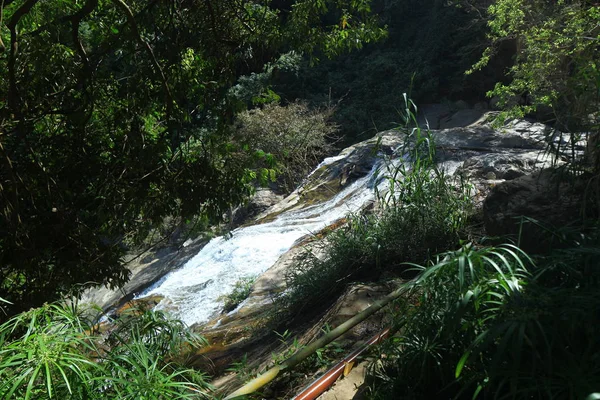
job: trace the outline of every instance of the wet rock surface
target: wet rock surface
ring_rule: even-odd
[[[213,345],[199,351],[196,358],[195,365],[221,377],[213,382],[221,393],[227,393],[235,389],[243,383],[233,374],[222,375],[225,369],[233,362],[245,357],[251,361],[249,365],[258,370],[264,369],[272,364],[273,356],[284,352],[295,340],[300,345],[305,345],[320,337],[324,329],[333,329],[351,317],[367,308],[377,301],[388,295],[394,289],[394,284],[357,284],[350,287],[340,296],[324,314],[317,318],[307,321],[293,331],[286,343],[282,343],[279,337],[271,331],[261,330],[262,324],[254,325],[252,329],[245,329],[246,340],[236,340],[232,334],[228,338],[222,333],[229,333],[240,327],[243,332],[242,323],[239,327],[235,319],[218,323],[215,329],[206,328],[203,332]],[[345,352],[350,352],[356,343],[366,340],[382,330],[389,323],[383,313],[372,316],[353,328],[336,340],[336,348]],[[327,368],[311,371],[309,380],[324,372]],[[227,340],[234,340],[231,344]]]
[[[105,311],[113,307],[118,308],[132,299],[136,294],[141,292],[158,281],[169,272],[182,265],[200,251],[200,249],[208,242],[205,240],[197,239],[188,241],[185,246],[181,246],[173,247],[169,246],[153,251],[145,252],[137,256],[130,256],[126,266],[131,270],[132,274],[130,279],[122,288],[114,289],[103,286],[87,290],[83,295],[81,301],[83,303],[97,306],[101,308]]]
[[[252,219],[272,206],[278,203],[283,199],[283,195],[276,194],[273,190],[262,188],[257,190],[255,194],[250,198],[246,204],[234,210],[232,217],[231,224],[234,227],[241,225],[247,221]]]

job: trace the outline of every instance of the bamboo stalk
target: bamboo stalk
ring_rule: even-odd
[[[301,392],[291,400],[314,400],[320,395],[336,381],[342,373],[346,376],[351,370],[356,359],[359,356],[371,346],[378,343],[389,335],[390,329],[387,328],[374,336],[362,346],[355,350],[317,379],[310,384]]]
[[[316,341],[301,349],[289,358],[280,364],[275,366],[247,383],[232,393],[227,396],[224,400],[229,400],[252,393],[256,391],[274,379],[278,375],[280,371],[293,367],[312,354],[337,338],[384,307],[392,301],[398,298],[409,290],[410,285],[402,285],[401,287],[387,296],[373,304],[344,323],[332,330]]]

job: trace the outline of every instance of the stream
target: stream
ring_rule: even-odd
[[[169,273],[154,285],[139,295],[138,298],[154,295],[164,296],[155,309],[165,309],[189,325],[206,322],[222,309],[222,302],[218,298],[231,292],[235,284],[240,278],[260,275],[274,264],[280,256],[289,250],[301,239],[307,235],[313,234],[351,213],[356,212],[375,199],[376,163],[367,175],[355,181],[330,199],[322,203],[283,212],[270,222],[243,227],[233,230],[229,235],[214,238],[195,256],[180,268]],[[339,162],[345,157],[338,156],[325,159],[315,170]]]

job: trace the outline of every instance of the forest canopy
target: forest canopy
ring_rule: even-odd
[[[186,218],[201,215],[218,220],[231,205],[239,203],[251,191],[252,171],[237,154],[254,150],[235,145],[229,128],[236,112],[247,106],[231,89],[241,76],[262,71],[265,66],[290,51],[331,56],[384,37],[385,31],[370,12],[370,0],[268,1],[142,0],[3,0],[0,11],[0,229],[0,297],[15,303],[20,310],[52,299],[79,284],[99,283],[117,286],[127,281],[128,271],[120,261],[124,253],[123,240],[172,214]]]

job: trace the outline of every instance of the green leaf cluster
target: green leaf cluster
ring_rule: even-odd
[[[600,350],[597,339],[599,297],[596,288],[598,280],[598,230],[587,233],[577,232],[557,244],[561,249],[534,261],[517,247],[510,245],[496,247],[467,244],[457,251],[442,254],[427,267],[414,266],[419,275],[414,281],[412,294],[397,306],[394,315],[400,334],[389,342],[383,350],[389,356],[383,363],[373,366],[372,374],[379,377],[374,386],[375,398],[508,398],[517,399],[568,398],[584,398],[600,389]]]
[[[223,312],[229,312],[233,310],[241,303],[246,300],[252,291],[253,284],[256,280],[256,276],[248,276],[241,278],[235,282],[233,289],[230,293],[225,295],[220,298],[223,302]]]
[[[491,45],[471,71],[480,69],[488,63],[499,45],[507,41],[512,41],[517,45],[514,63],[508,72],[511,78],[509,83],[498,83],[488,96],[496,96],[500,106],[509,110],[500,117],[520,116],[537,111],[540,116],[554,120],[560,129],[570,132],[586,131],[598,132],[598,116],[597,111],[600,98],[600,78],[598,48],[600,37],[600,8],[596,2],[584,0],[570,1],[561,0],[551,2],[535,0],[498,0],[487,8]]]
[[[190,332],[180,321],[170,320],[159,312],[136,310],[126,315],[107,333],[100,335],[98,331],[99,325],[91,325],[75,307],[57,304],[46,305],[17,315],[0,326],[0,398],[7,399],[184,399],[210,398],[208,385],[203,374],[186,367],[184,355],[194,348],[204,344],[203,339]]]
[[[199,215],[218,221],[230,207],[241,203],[252,190],[252,158],[247,156],[247,149],[233,141],[230,125],[243,103],[229,92],[239,78],[260,71],[291,50],[310,52],[328,49],[328,54],[357,47],[360,41],[374,40],[385,33],[368,14],[368,3],[347,0],[274,2],[252,1],[63,0],[50,2],[38,0],[3,0],[0,9],[0,295],[13,303],[14,311],[38,305],[82,284],[122,285],[130,274],[123,264],[124,242],[139,242],[150,227],[157,226],[169,215],[186,220]],[[322,17],[342,10],[351,23],[352,40],[339,41],[335,33],[338,25],[323,22]],[[260,98],[260,91],[250,96]]]

